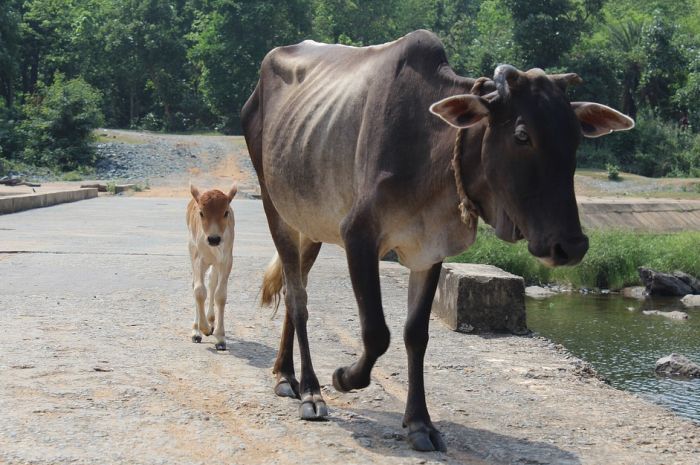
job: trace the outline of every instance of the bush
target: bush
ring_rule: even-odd
[[[643,265],[659,271],[669,272],[679,270],[695,276],[700,276],[700,262],[695,251],[700,240],[700,232],[689,232],[665,234],[642,233],[623,231],[588,231],[590,246],[588,253],[579,265],[572,267],[546,268],[527,252],[527,243],[509,244],[498,239],[491,228],[480,225],[477,240],[473,246],[461,255],[451,258],[450,261],[469,263],[491,264],[514,274],[522,276],[528,284],[537,284],[553,282],[591,288],[610,288],[615,289],[627,286],[640,284],[637,268]]]
[[[614,181],[621,181],[619,168],[617,165],[608,163],[609,164],[606,164],[607,175],[609,180]]]
[[[57,75],[52,85],[42,89],[24,105],[25,120],[20,123],[20,131],[25,144],[22,157],[25,162],[40,166],[46,166],[67,171],[76,169],[81,166],[94,164],[95,154],[90,144],[92,137],[92,131],[102,123],[103,117],[100,108],[101,94],[95,89],[80,78],[65,81],[61,75]]]

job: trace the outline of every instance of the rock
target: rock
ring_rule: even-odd
[[[688,314],[684,312],[678,311],[674,311],[666,312],[655,310],[641,311],[645,315],[650,315],[663,316],[670,319],[679,320],[684,320],[688,319]]]
[[[690,307],[700,307],[700,295],[691,295],[689,294],[682,298],[681,301],[685,306]]]
[[[673,353],[656,361],[655,371],[658,373],[672,376],[689,377],[700,377],[700,366],[682,355]]]
[[[537,299],[541,299],[545,298],[550,297],[557,293],[545,287],[537,286],[529,286],[525,288],[525,294],[529,297]]]
[[[646,287],[642,286],[637,286],[633,287],[627,287],[622,289],[621,292],[624,297],[632,298],[640,300],[645,300],[648,295],[646,289]]]
[[[688,294],[693,294],[700,293],[700,285],[696,279],[684,273],[679,272],[675,272],[671,274],[667,273],[657,272],[645,267],[641,267],[637,269],[640,277],[650,295],[669,296],[684,296]]]
[[[440,318],[450,329],[462,332],[507,331],[516,334],[525,334],[529,332],[527,328],[524,297],[524,283],[521,277],[508,273],[496,267],[488,265],[462,264],[451,263],[443,265],[432,309],[433,313]]]

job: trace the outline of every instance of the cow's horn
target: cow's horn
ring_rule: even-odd
[[[503,97],[507,96],[509,92],[517,87],[521,72],[511,65],[504,64],[499,66],[495,69],[494,76],[494,80],[499,94]]]

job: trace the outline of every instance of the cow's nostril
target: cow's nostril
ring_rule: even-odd
[[[589,244],[588,239],[585,235],[572,240],[559,242],[553,245],[551,251],[551,257],[556,265],[574,265],[580,262],[587,252]]]
[[[220,236],[208,236],[207,239],[208,243],[212,246],[218,246],[221,241],[221,240]]]
[[[560,243],[556,243],[552,248],[552,257],[555,263],[560,264],[568,263],[569,259],[569,256]]]

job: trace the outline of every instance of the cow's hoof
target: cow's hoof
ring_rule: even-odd
[[[340,392],[348,392],[352,389],[345,385],[343,381],[343,375],[345,370],[343,367],[339,367],[333,372],[332,379],[333,385],[336,390]]]
[[[274,390],[276,395],[281,397],[300,398],[299,391],[299,385],[296,380],[292,380],[291,382],[284,378],[281,378],[276,385]]]
[[[300,416],[302,420],[313,421],[320,421],[325,420],[328,415],[328,409],[320,394],[306,394],[302,400],[299,410]]]
[[[340,392],[348,392],[353,389],[361,389],[367,387],[370,381],[369,378],[365,379],[348,379],[348,367],[341,367],[336,369],[332,377],[333,384],[335,389]]]
[[[216,350],[221,351],[225,351],[226,349],[226,342],[217,342],[215,345]]]
[[[415,450],[423,452],[437,451],[444,452],[446,451],[446,446],[440,432],[433,427],[422,426],[417,429],[408,433],[408,441],[412,448]]]
[[[202,336],[200,335],[193,335],[191,338],[192,342],[195,343],[201,343],[202,339]]]

